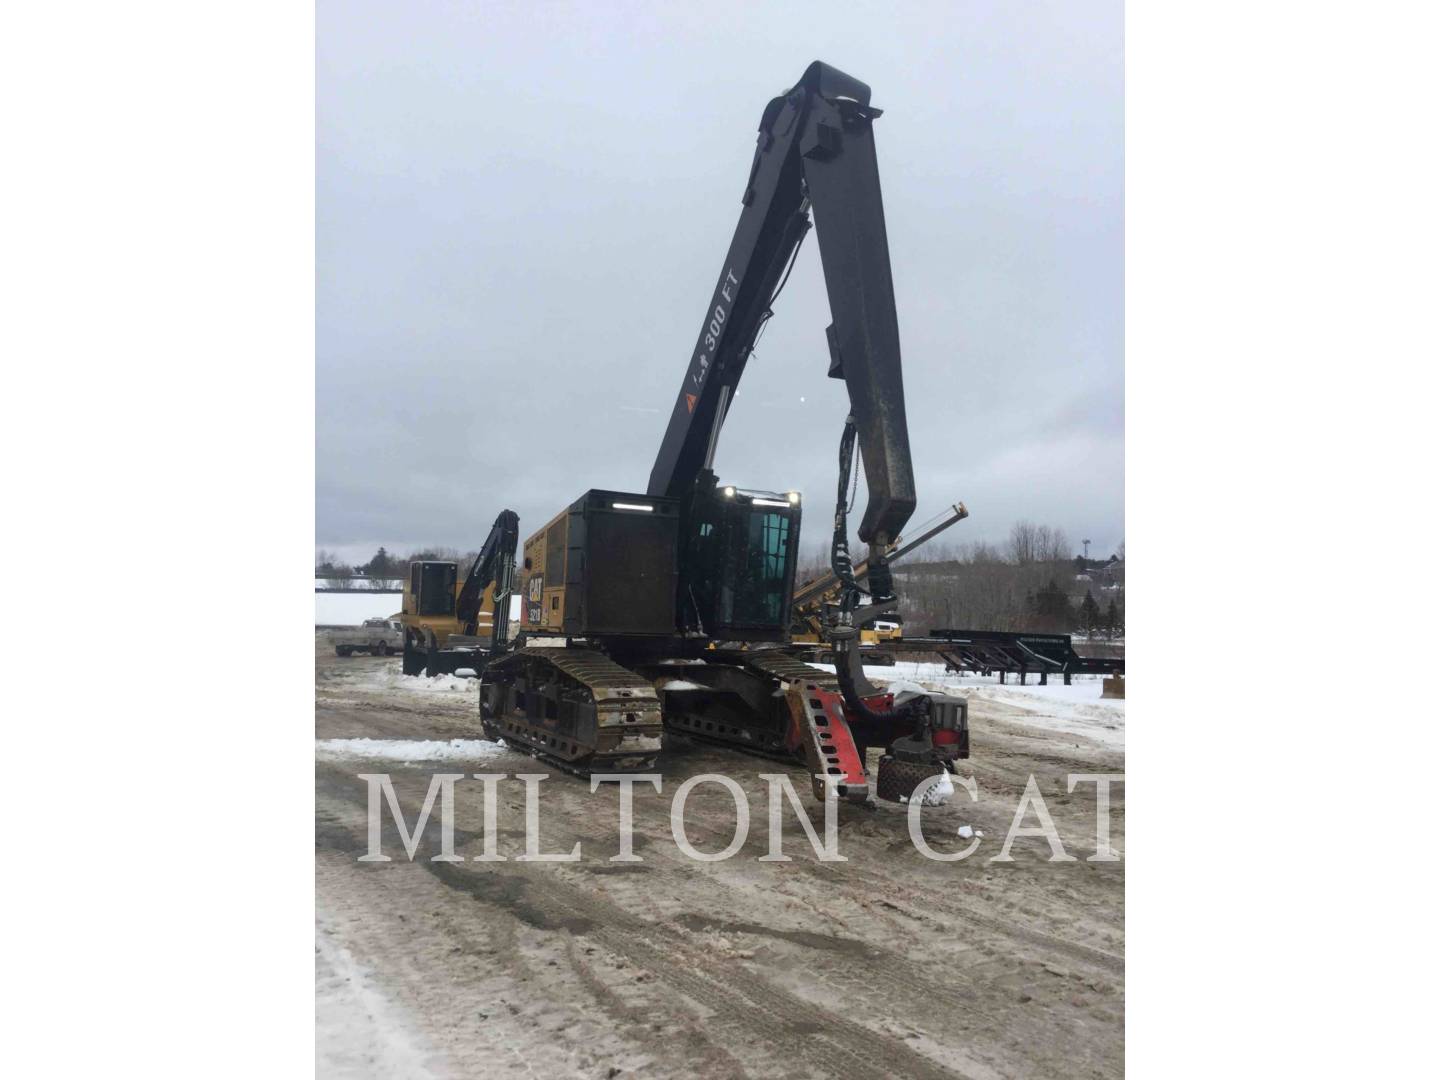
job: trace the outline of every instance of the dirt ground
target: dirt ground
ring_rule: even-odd
[[[980,787],[976,803],[961,789],[945,807],[925,809],[924,830],[936,850],[960,850],[964,824],[984,833],[974,856],[944,864],[922,858],[909,840],[904,806],[841,807],[839,848],[848,863],[820,863],[787,805],[784,842],[791,863],[766,862],[766,772],[788,772],[818,825],[822,807],[810,798],[804,770],[666,736],[664,793],[635,789],[635,863],[614,863],[618,795],[509,750],[488,748],[482,760],[406,761],[326,752],[316,764],[317,1070],[321,1077],[842,1077],[1084,1077],[1122,1074],[1124,1021],[1124,862],[1085,862],[1095,851],[1095,786],[1066,793],[1066,774],[1123,772],[1123,754],[1084,737],[1033,727],[1022,708],[977,698],[971,704],[972,758],[961,767]],[[581,862],[468,862],[483,849],[481,783],[456,785],[456,850],[467,862],[437,862],[439,827],[432,822],[413,863],[385,816],[386,863],[365,863],[367,786],[356,774],[388,771],[413,826],[432,773],[547,773],[540,787],[542,851],[567,851],[580,839]],[[398,658],[335,658],[317,645],[316,738],[421,740],[479,739],[473,682],[401,680]],[[738,779],[749,800],[751,827],[747,845],[729,861],[702,864],[684,857],[670,835],[671,794],[684,778],[708,771]],[[1052,864],[1043,838],[1018,838],[1012,863],[993,862],[1032,773],[1074,862]],[[723,787],[703,783],[689,800],[686,821],[691,842],[711,853],[728,845],[736,809]],[[524,848],[524,786],[508,780],[499,786],[499,853],[514,856]],[[1124,786],[1111,788],[1111,845],[1124,851]]]

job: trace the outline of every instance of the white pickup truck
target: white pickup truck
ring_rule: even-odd
[[[387,656],[402,649],[403,641],[403,628],[398,616],[387,618],[368,618],[359,628],[332,630],[328,632],[329,640],[338,656],[347,657],[356,652],[367,652],[375,656]]]

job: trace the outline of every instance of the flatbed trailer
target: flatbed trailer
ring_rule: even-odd
[[[1114,676],[1125,674],[1124,658],[1086,657],[1076,652],[1070,635],[952,629],[932,629],[926,637],[904,638],[890,645],[897,650],[931,652],[941,657],[948,672],[964,673],[971,672],[985,676],[996,674],[1002,684],[1008,675],[1016,675],[1023,686],[1029,674],[1039,674],[1041,685],[1045,685],[1052,674],[1060,675],[1067,686],[1074,674]]]

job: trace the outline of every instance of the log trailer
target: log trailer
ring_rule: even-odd
[[[654,770],[663,731],[808,764],[816,796],[863,802],[870,796],[866,749],[881,747],[875,794],[899,802],[920,782],[969,755],[965,700],[939,694],[882,692],[865,680],[859,657],[859,633],[897,608],[887,554],[916,506],[902,382],[899,337],[872,125],[880,115],[864,82],[816,61],[793,88],[765,106],[736,226],[645,490],[588,490],[525,541],[517,577],[522,599],[519,633],[484,662],[479,697],[484,733],[581,775]],[[717,444],[738,384],[813,217],[833,323],[827,330],[830,377],[845,380],[850,405],[843,429],[830,561],[839,587],[823,628],[838,670],[828,675],[788,653],[802,496],[721,481],[712,469]],[[857,534],[868,549],[868,604],[848,551],[847,491],[857,449],[869,494]]]

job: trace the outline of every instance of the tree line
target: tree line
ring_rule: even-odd
[[[392,554],[382,545],[369,560],[363,563],[351,564],[345,562],[332,552],[324,550],[317,551],[314,572],[316,579],[327,579],[334,587],[361,589],[369,587],[381,588],[405,576],[412,561],[452,561],[457,563],[464,574],[478,555],[476,551],[462,552],[458,549],[445,547],[431,547],[419,549],[403,555]]]
[[[1109,638],[1123,637],[1125,621],[1124,544],[1108,557],[1090,560],[1076,554],[1065,530],[1024,521],[1016,524],[1003,544],[932,542],[893,567],[906,636],[919,636],[934,628],[1081,634]],[[828,545],[807,551],[797,575],[798,582],[812,579],[828,571]]]

